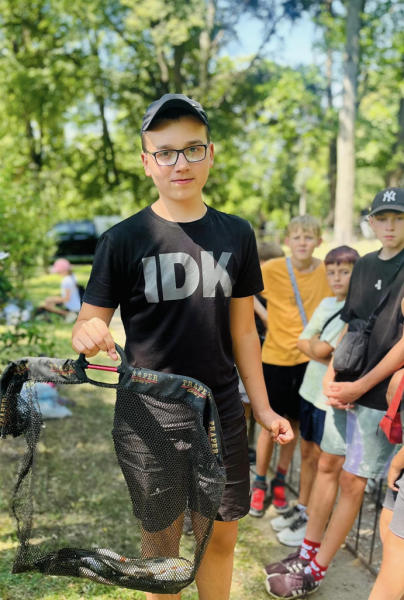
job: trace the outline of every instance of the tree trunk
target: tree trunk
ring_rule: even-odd
[[[200,99],[202,104],[207,97],[209,81],[209,74],[208,70],[211,51],[211,38],[214,25],[215,15],[216,11],[215,0],[208,0],[206,10],[206,15],[205,28],[201,33],[199,39],[200,52],[199,75]]]
[[[348,13],[346,23],[346,52],[343,87],[343,104],[339,113],[339,130],[337,144],[337,177],[335,223],[334,235],[338,243],[350,243],[353,235],[353,219],[355,184],[355,131],[357,84],[359,72],[359,61],[360,49],[359,38],[361,27],[361,14],[364,10],[366,0],[349,0]]]
[[[396,139],[392,151],[392,158],[394,161],[394,157],[398,152],[402,156],[404,152],[404,98],[401,98],[399,103],[398,120],[398,130]],[[402,158],[393,170],[387,173],[386,182],[387,187],[401,187],[402,182],[404,175],[404,161]]]
[[[329,226],[333,225],[335,216],[336,190],[337,162],[337,135],[333,133],[332,137],[329,143],[328,170],[328,181],[330,202],[329,213],[327,220]],[[327,75],[327,104],[331,116],[330,118],[332,122],[330,124],[332,130],[334,129],[332,116],[333,106],[332,81],[333,67],[333,53],[331,48],[329,48],[327,54],[326,77]],[[330,13],[331,11],[331,1],[330,4]]]

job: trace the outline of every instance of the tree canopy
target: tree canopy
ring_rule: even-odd
[[[205,190],[207,203],[249,219],[256,227],[268,219],[281,228],[298,210],[303,196],[309,212],[332,224],[335,198],[335,144],[341,100],[342,71],[348,1],[326,0],[85,0],[0,0],[0,186],[0,214],[1,246],[11,250],[17,263],[26,269],[47,251],[45,233],[54,223],[67,218],[83,218],[99,214],[128,216],[152,201],[157,195],[141,168],[139,128],[146,105],[167,92],[185,93],[201,102],[209,114],[216,151],[215,166]],[[404,74],[403,7],[399,0],[368,0],[362,19],[358,84],[356,147],[357,178],[355,208],[357,215],[385,184],[401,185],[404,172]],[[268,59],[265,50],[284,20],[296,21],[305,13],[316,22],[318,61],[310,65],[286,66],[279,55]],[[256,17],[262,25],[262,42],[257,54],[235,58],[226,51],[246,17]]]

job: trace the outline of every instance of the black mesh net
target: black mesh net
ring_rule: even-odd
[[[78,361],[44,358],[26,358],[9,364],[1,379],[0,425],[2,437],[23,436],[25,442],[11,451],[20,455],[19,468],[14,470],[12,509],[16,519],[19,544],[13,567],[14,574],[34,571],[52,575],[82,577],[104,584],[157,593],[177,593],[193,581],[209,541],[225,485],[225,473],[222,463],[220,428],[216,408],[209,390],[197,380],[121,365],[119,386],[88,380],[85,360],[81,357]],[[43,423],[38,400],[38,382],[64,385],[63,395],[76,401],[73,418]],[[0,472],[0,489],[11,485],[9,468]],[[184,518],[192,523],[192,535],[182,536]],[[1,440],[3,448],[13,440]]]

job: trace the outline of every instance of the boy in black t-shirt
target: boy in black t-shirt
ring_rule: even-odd
[[[249,467],[245,418],[238,391],[236,364],[257,418],[279,443],[286,443],[293,438],[289,423],[271,410],[263,378],[259,342],[254,321],[253,297],[263,289],[254,234],[249,222],[207,207],[202,200],[202,191],[213,163],[214,147],[210,141],[208,119],[200,104],[182,95],[168,94],[148,107],[142,123],[142,159],[146,175],[152,177],[159,192],[159,200],[102,235],[98,244],[92,272],[72,339],[73,348],[91,357],[105,350],[113,360],[117,360],[116,350],[108,326],[119,304],[126,335],[126,353],[132,365],[193,377],[210,387],[218,408],[224,438],[227,484],[211,540],[197,575],[198,589],[203,600],[225,600],[229,598],[237,523],[249,511]],[[148,600],[170,600],[181,596],[147,594]]]
[[[288,598],[302,597],[317,590],[333,558],[343,543],[358,514],[368,478],[379,478],[386,475],[394,452],[394,446],[377,426],[387,408],[386,393],[392,373],[404,363],[394,365],[394,360],[390,360],[390,371],[386,366],[387,360],[396,354],[402,334],[401,304],[404,294],[404,189],[390,188],[378,193],[373,202],[369,221],[382,246],[381,250],[360,258],[355,265],[346,302],[340,318],[347,323],[340,338],[344,336],[351,322],[358,319],[366,323],[383,298],[382,309],[376,319],[370,335],[363,372],[359,378],[337,375],[331,362],[323,382],[324,392],[333,408],[332,412],[327,413],[316,482],[310,498],[308,528],[299,555],[293,554],[281,562],[267,567],[266,590],[275,597]],[[340,484],[340,498],[329,521]]]

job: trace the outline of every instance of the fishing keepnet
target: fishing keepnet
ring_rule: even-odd
[[[9,364],[1,377],[0,437],[21,436],[25,444],[19,444],[20,462],[14,473],[12,510],[17,522],[18,547],[12,573],[39,572],[50,575],[82,577],[104,584],[157,593],[176,594],[193,581],[210,539],[225,485],[225,472],[222,462],[221,434],[217,410],[210,390],[194,379],[130,367],[120,348],[121,359],[119,385],[90,380],[86,370],[92,366],[81,356],[77,361],[48,358],[24,358]],[[38,384],[63,385],[63,394],[76,402],[73,418],[43,423],[37,397]],[[184,517],[192,521],[192,536],[182,536]],[[4,475],[8,467],[0,478],[0,486],[8,485]],[[13,440],[2,440],[1,445],[8,445]]]

